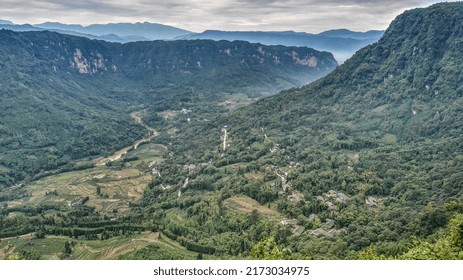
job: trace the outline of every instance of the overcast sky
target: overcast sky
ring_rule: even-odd
[[[149,22],[165,24],[198,32],[208,29],[233,30],[252,30],[273,31],[291,30],[309,32],[313,33],[336,28],[346,28],[357,31],[362,31],[374,29],[385,29],[396,16],[408,8],[423,7],[442,1],[422,0],[322,0],[288,0],[284,1],[270,0],[37,0],[31,1],[9,0],[0,0],[0,19],[10,20],[16,23],[40,23],[48,21],[57,21],[65,23],[76,23],[84,25],[95,23],[124,22]]]

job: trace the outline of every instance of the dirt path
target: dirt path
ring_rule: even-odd
[[[188,187],[189,181],[189,177],[187,177],[184,183],[181,188],[180,190],[179,188],[178,194],[178,198],[180,198],[182,193],[181,190],[182,189],[186,189]]]
[[[279,174],[278,170],[275,170],[275,174],[279,177],[280,177],[282,184],[283,191],[286,191],[289,186],[287,183],[287,174],[288,176],[287,172],[284,172],[284,174]]]
[[[268,138],[263,127],[261,127],[262,133],[263,131],[264,139],[267,139]]]
[[[123,155],[127,154],[129,150],[133,149],[137,149],[139,145],[145,142],[149,142],[152,139],[159,135],[158,131],[155,129],[149,126],[143,122],[141,116],[144,112],[145,111],[139,111],[135,112],[132,112],[130,115],[135,123],[139,124],[145,128],[149,133],[148,135],[129,146],[117,151],[112,155],[103,159],[99,160],[96,165],[99,166],[104,166],[107,162],[111,162],[120,159]]]
[[[19,239],[31,238],[33,237],[35,233],[27,233],[29,234],[19,235],[21,236],[10,237],[2,238],[2,240],[11,240],[21,238]]]
[[[225,128],[223,128],[224,134],[223,145],[223,149],[225,152],[226,148],[227,134],[227,129]]]

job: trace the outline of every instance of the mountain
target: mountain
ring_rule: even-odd
[[[126,42],[156,40],[170,40],[176,37],[191,34],[191,32],[186,30],[181,29],[170,26],[160,24],[144,22],[145,23],[120,23],[98,24],[93,24],[88,26],[84,26],[76,24],[66,24],[55,22],[48,22],[34,25],[36,27],[48,30],[69,32],[69,31],[96,36],[105,36],[106,41],[112,41],[112,37],[107,35],[115,35],[121,38]],[[118,37],[115,42],[120,42]]]
[[[0,24],[4,25],[2,24],[12,25],[13,23],[13,22],[6,20],[1,20],[0,18]]]
[[[286,88],[300,85],[324,75],[336,67],[336,62],[331,54],[306,48],[271,47],[243,42],[179,41],[159,41],[118,44],[49,32],[17,32],[0,30],[0,94],[1,98],[0,143],[0,186],[9,186],[21,180],[29,180],[38,174],[43,174],[54,170],[75,168],[75,160],[86,159],[89,165],[92,157],[108,154],[131,143],[143,135],[144,128],[131,122],[129,114],[139,106],[169,109],[181,109],[186,106],[215,115],[215,110],[223,110],[224,95],[242,94],[248,100]]]
[[[48,22],[40,24],[30,25],[31,24],[18,25],[8,21],[0,21],[0,29],[4,29],[21,32],[24,31],[43,31],[47,30],[69,35],[84,37],[91,39],[104,40],[104,41],[121,43],[141,41],[160,40],[171,40],[176,37],[189,35],[192,32],[185,30],[165,25],[145,22],[143,23],[121,23],[95,24],[87,26],[84,26],[76,24],[65,24],[57,22]]]
[[[85,37],[91,39],[95,39],[121,43],[141,41],[158,40],[195,40],[199,39],[214,40],[218,41],[223,40],[233,41],[238,40],[267,45],[275,45],[308,47],[324,51],[332,52],[339,62],[343,62],[359,49],[369,44],[376,42],[382,35],[384,31],[377,31],[373,30],[365,32],[356,32],[345,29],[330,30],[317,34],[290,31],[282,32],[270,32],[252,31],[253,32],[233,31],[207,30],[201,33],[195,33],[185,30],[165,25],[145,22],[143,23],[123,23],[93,24],[88,26],[84,26],[77,24],[65,24],[57,22],[49,22],[33,25],[15,25],[10,22],[5,22],[0,28],[16,31],[33,31],[44,30],[53,31],[65,34]]]
[[[1,130],[2,147],[0,170],[16,175],[34,165],[68,157],[75,151],[79,160],[55,173],[0,192],[0,251],[3,258],[98,259],[463,259],[463,129],[462,92],[463,68],[463,2],[437,4],[430,7],[407,11],[395,19],[379,41],[363,48],[329,74],[307,86],[286,90],[276,95],[247,103],[270,83],[276,86],[290,78],[292,70],[317,58],[317,66],[334,63],[332,55],[303,48],[268,47],[241,42],[211,41],[148,42],[114,44],[45,32],[15,33],[7,30],[0,33]],[[141,146],[127,146],[120,158],[95,167],[96,156],[107,150],[106,159],[111,160],[112,151],[148,133],[157,137]],[[60,141],[67,143],[68,150],[59,147]],[[74,99],[65,105],[56,100]],[[10,150],[18,154],[7,157]],[[96,155],[84,154],[88,149]]]
[[[227,40],[231,41],[238,40],[243,40],[255,43],[259,43],[267,45],[302,46],[307,46],[316,49],[332,52],[338,60],[342,62],[353,54],[357,50],[367,45],[375,42],[382,36],[383,31],[354,32],[346,29],[332,30],[316,34],[289,31],[283,32],[267,32],[255,31],[251,32],[239,31],[230,31],[208,30],[201,33],[186,35],[178,38],[191,40],[198,39]]]
[[[110,34],[98,36],[94,35],[77,32],[68,30],[50,29],[39,28],[29,24],[24,24],[20,25],[11,23],[11,24],[8,23],[4,24],[0,24],[0,30],[2,29],[9,30],[17,32],[34,31],[47,31],[45,30],[57,32],[63,34],[71,35],[88,38],[89,39],[103,40],[106,41],[123,43],[127,41],[114,34]]]
[[[0,30],[3,29],[10,30],[18,32],[31,31],[42,31],[42,29],[38,28],[35,27],[29,24],[18,25],[7,23],[0,23]]]
[[[204,124],[180,126],[182,133],[164,136],[161,140],[168,144],[173,155],[155,168],[161,172],[150,185],[137,209],[157,214],[156,225],[170,237],[215,248],[219,255],[248,256],[253,245],[273,235],[273,245],[292,253],[285,258],[346,259],[369,258],[388,259],[461,259],[462,255],[463,141],[463,87],[463,3],[442,3],[426,8],[410,10],[396,18],[379,41],[362,49],[327,76],[305,87],[288,90],[234,111],[228,116]],[[150,251],[145,250],[139,253],[148,256]]]
[[[346,29],[333,29],[335,30],[330,30],[319,33],[318,35],[329,37],[348,38],[356,39],[361,40],[374,40],[375,43],[384,33],[384,31],[376,30],[372,30],[364,32],[357,32]]]

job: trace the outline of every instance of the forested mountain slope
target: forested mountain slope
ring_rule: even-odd
[[[129,112],[149,107],[169,98],[169,106],[178,106],[203,101],[202,105],[218,105],[223,92],[241,93],[255,97],[276,92],[281,89],[299,85],[318,78],[335,68],[337,64],[331,54],[306,48],[269,47],[245,42],[181,41],[169,42],[159,41],[122,44],[93,40],[50,32],[16,32],[1,30],[0,35],[0,145],[0,186],[8,186],[42,172],[66,166],[67,170],[75,168],[71,161],[110,153],[141,138],[145,132],[143,128],[132,123]]]
[[[462,135],[463,75],[463,3],[446,3],[408,11],[396,18],[378,42],[364,48],[326,77],[300,89],[292,89],[262,100],[202,126],[192,126],[173,139],[172,134],[163,141],[171,143],[175,156],[166,159],[161,168],[161,176],[155,179],[146,192],[143,205],[154,211],[175,212],[178,206],[193,223],[188,228],[165,219],[161,224],[179,236],[218,248],[228,248],[225,241],[232,235],[241,249],[229,248],[231,254],[246,254],[249,240],[256,241],[273,234],[278,245],[290,249],[296,257],[333,258],[381,257],[394,258],[461,258],[461,216],[454,215],[462,211],[463,179]],[[229,220],[245,203],[239,199],[244,195],[254,199],[290,220],[282,220],[279,226],[269,221],[268,214],[258,208],[248,220],[241,223]],[[454,217],[450,226],[453,230],[451,234],[442,229]],[[187,176],[190,187],[186,190],[180,189]],[[176,186],[170,191],[161,190],[167,183]],[[195,166],[187,173],[178,166]],[[203,202],[194,202],[195,197],[201,197]],[[357,254],[368,247],[369,253]],[[182,192],[182,200],[177,195],[178,189]],[[421,241],[412,242],[414,235]],[[451,235],[454,241],[445,241]],[[213,213],[205,217],[200,213]]]
[[[81,98],[85,106],[78,121],[98,126],[109,119],[115,122],[120,133],[140,133],[127,127],[129,112],[143,124],[159,129],[159,136],[117,160],[85,170],[62,173],[31,182],[22,187],[5,189],[0,196],[0,258],[153,259],[249,259],[253,258],[326,259],[463,259],[463,214],[462,99],[463,3],[442,3],[426,8],[407,11],[393,21],[380,41],[361,50],[330,74],[304,87],[287,90],[244,107],[237,104],[259,94],[272,81],[275,89],[291,77],[270,79],[285,65],[282,55],[295,67],[314,65],[308,55],[282,49],[276,61],[274,50],[255,45],[249,49],[250,57],[243,58],[236,50],[248,48],[246,43],[210,42],[199,66],[196,62],[203,46],[162,43],[145,43],[121,45],[85,41],[91,48],[78,52],[70,41],[51,53],[57,60],[36,61],[44,54],[28,42],[3,54],[4,65],[13,65],[16,51],[29,53],[17,68],[8,67],[3,80],[19,90],[2,92],[2,97],[24,89],[37,102],[39,89],[55,86],[54,78],[75,88],[64,93],[77,98],[98,88],[97,99]],[[62,70],[40,82],[28,83],[27,73],[54,71],[53,65]],[[225,81],[240,89],[236,94],[229,93]],[[22,151],[32,163],[35,157],[29,150]],[[17,127],[2,123],[2,131]],[[197,82],[203,77],[213,77],[204,84]],[[58,102],[47,110],[64,108]],[[53,146],[43,146],[46,153],[54,151]],[[13,168],[5,164],[4,152],[1,169]],[[115,113],[125,103],[127,110]],[[22,121],[19,129],[30,129]],[[67,49],[72,59],[64,59]],[[175,53],[174,45],[184,51]]]

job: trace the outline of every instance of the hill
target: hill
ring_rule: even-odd
[[[183,59],[163,68],[163,57],[156,62],[149,49],[168,56],[174,48],[169,42],[161,47],[142,43],[121,45],[117,52],[105,52],[112,44],[91,45],[93,50],[59,66],[80,78],[85,77],[86,84],[107,77],[101,88],[109,87],[115,77],[147,87],[111,92],[111,99],[133,105],[138,97],[154,106],[127,108],[134,120],[146,130],[157,128],[155,141],[126,151],[125,155],[106,164],[54,175],[3,191],[0,230],[2,256],[10,258],[125,258],[145,259],[194,258],[236,259],[265,258],[314,259],[463,259],[463,234],[462,111],[462,73],[463,3],[442,3],[427,8],[410,10],[396,18],[379,41],[364,48],[328,75],[304,87],[290,89],[244,106],[236,106],[253,95],[248,90],[246,95],[226,93],[223,77],[235,77],[238,88],[247,89],[246,82],[260,80],[259,74],[248,78],[261,64],[273,71],[266,58],[250,51],[252,64],[245,67],[240,63],[230,69],[231,61],[243,59],[231,48],[219,48],[211,41],[207,54],[231,56],[225,65],[214,64],[214,55],[209,55],[200,69],[186,59],[193,55],[174,55]],[[199,78],[202,71],[213,78],[199,90],[189,88],[191,80],[183,84],[183,78],[190,75]],[[43,68],[26,64],[22,71],[9,71],[16,78]],[[13,64],[17,47],[1,60]],[[98,62],[99,55],[104,54],[104,63],[82,63],[83,59]],[[28,57],[33,63],[42,53],[37,50]],[[281,49],[281,55],[293,56],[291,51]],[[168,77],[169,82],[163,85],[158,77]],[[182,42],[177,42],[182,50],[189,50]],[[30,50],[30,42],[25,41],[24,50]],[[30,86],[25,80],[18,88]],[[260,54],[259,45],[250,45]],[[234,44],[238,42],[217,42],[221,44]],[[93,100],[87,104],[101,104]]]
[[[384,31],[376,30],[371,30],[364,32],[357,32],[346,29],[332,29],[334,30],[329,30],[319,33],[318,35],[326,36],[331,37],[345,38],[349,38],[361,40],[375,40],[376,38],[376,42],[384,33]]]
[[[282,88],[300,85],[328,73],[337,65],[332,55],[306,48],[269,47],[244,42],[182,41],[169,42],[161,41],[120,44],[93,40],[50,32],[14,32],[3,29],[0,33],[1,101],[0,140],[0,186],[10,186],[19,181],[55,170],[70,170],[78,167],[72,161],[86,159],[84,166],[91,165],[91,157],[111,153],[141,138],[145,132],[144,128],[132,122],[129,113],[153,106],[165,110],[180,110],[185,106],[206,113],[217,114],[212,108],[222,108],[218,103],[226,101],[223,92],[229,95],[240,94],[249,99],[276,92]]]
[[[84,26],[77,24],[65,24],[57,22],[48,22],[34,25],[28,24],[15,24],[10,21],[0,21],[0,29],[5,29],[19,32],[28,31],[51,31],[63,34],[78,36],[92,39],[103,40],[109,42],[123,43],[141,41],[164,40],[171,40],[179,36],[186,36],[193,33],[192,32],[166,25],[145,22],[143,23],[120,23],[98,24],[93,24],[88,26]]]
[[[14,23],[8,20],[4,20],[0,19],[0,24],[12,24]]]
[[[267,45],[275,45],[308,47],[324,51],[332,52],[339,62],[343,62],[359,49],[378,40],[384,32],[375,30],[364,32],[356,32],[345,29],[330,30],[316,34],[290,31],[276,32],[250,31],[252,32],[234,31],[206,30],[200,33],[196,33],[166,25],[145,22],[143,23],[121,23],[95,24],[84,26],[77,24],[65,24],[57,22],[48,22],[40,24],[31,25],[27,24],[21,25],[16,25],[11,22],[5,21],[0,23],[0,28],[16,31],[40,31],[46,30],[60,33],[107,41],[121,43],[156,40],[212,40],[245,41]]]
[[[201,33],[191,34],[179,37],[179,38],[192,40],[197,39],[227,40],[231,41],[238,40],[243,40],[254,43],[259,43],[267,45],[301,46],[305,46],[316,49],[332,52],[339,61],[343,62],[359,49],[369,44],[376,42],[382,35],[384,31],[355,32],[345,29],[331,30],[316,34],[289,31],[283,32],[270,32],[254,31],[250,32],[238,31],[207,30]]]
[[[89,34],[95,36],[107,36],[112,34],[122,38],[125,42],[155,40],[170,40],[178,36],[184,36],[192,33],[191,32],[183,29],[177,28],[171,26],[154,23],[145,22],[141,23],[140,22],[134,23],[119,23],[95,24],[84,26],[76,24],[65,24],[57,22],[48,22],[34,25],[36,27],[48,30],[63,31],[68,32],[66,31],[78,32],[84,34]],[[111,38],[105,38],[109,41],[112,41]]]
[[[462,150],[462,73],[463,3],[446,3],[408,11],[396,18],[379,41],[358,51],[354,56],[327,76],[305,87],[288,90],[235,111],[230,116],[220,118],[205,125],[185,128],[181,134],[167,137],[174,156],[167,159],[158,169],[160,173],[147,190],[140,206],[149,212],[182,213],[197,223],[186,227],[168,220],[158,221],[161,227],[167,228],[180,238],[186,238],[224,250],[231,235],[240,249],[229,248],[229,254],[246,254],[249,244],[273,235],[279,247],[289,248],[295,258],[417,258],[438,259],[461,258],[461,219],[463,191]],[[245,195],[280,213],[279,224],[257,211],[244,220],[237,221],[232,219],[244,206],[230,206],[229,197],[235,201]],[[181,189],[185,178],[189,178],[187,189]],[[174,187],[169,190],[162,190],[166,183]]]

